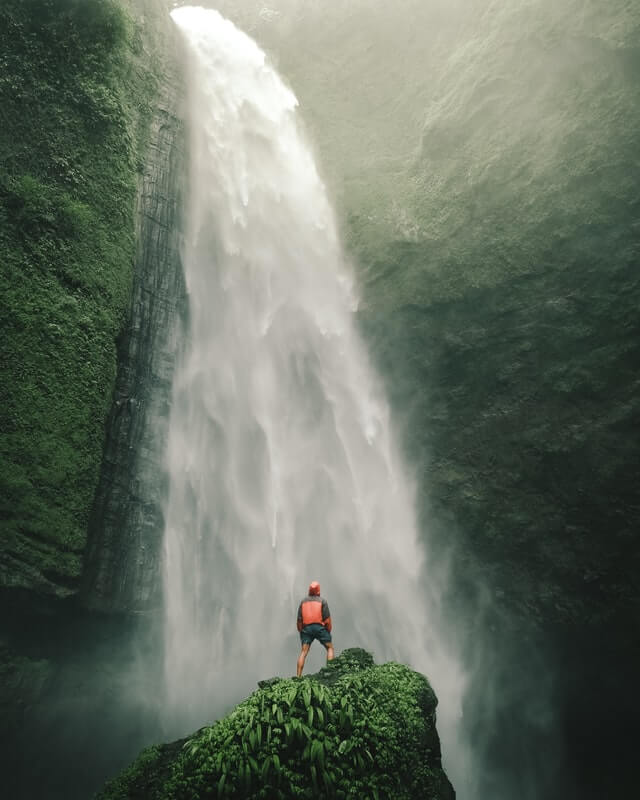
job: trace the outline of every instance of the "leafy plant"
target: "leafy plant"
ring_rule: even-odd
[[[424,677],[399,664],[362,666],[358,651],[348,650],[317,675],[303,679],[286,679],[273,682],[251,695],[225,718],[197,732],[185,742],[171,769],[170,777],[156,797],[192,800],[203,797],[240,798],[449,798],[450,787],[441,770],[438,741],[435,729],[435,697]],[[104,800],[128,797],[108,787]]]

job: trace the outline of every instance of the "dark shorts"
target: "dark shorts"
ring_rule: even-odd
[[[300,633],[301,644],[311,644],[315,638],[324,644],[328,644],[332,642],[331,633],[327,630],[325,626],[319,623],[312,623],[304,627]]]

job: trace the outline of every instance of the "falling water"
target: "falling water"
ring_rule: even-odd
[[[352,272],[341,250],[335,219],[311,152],[299,130],[296,99],[252,40],[213,10],[180,7],[171,14],[188,42],[191,173],[183,261],[189,297],[189,340],[174,382],[168,461],[170,483],[165,542],[166,661],[167,705],[175,727],[187,730],[214,718],[254,689],[258,678],[294,674],[298,647],[294,614],[310,580],[319,580],[333,616],[335,649],[363,646],[378,660],[399,659],[428,674],[440,698],[439,725],[444,741],[445,760],[452,763],[464,676],[441,642],[438,583],[417,530],[412,487],[393,440],[387,402],[354,325],[355,297]],[[324,652],[318,644],[308,662],[308,672],[319,665]]]

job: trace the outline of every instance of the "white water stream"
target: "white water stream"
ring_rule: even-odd
[[[312,578],[319,581],[332,611],[336,651],[359,645],[372,652],[377,662],[398,659],[427,674],[440,698],[439,723],[445,759],[454,780],[461,768],[456,727],[465,680],[460,666],[443,645],[438,580],[417,528],[412,485],[394,443],[387,402],[354,325],[355,297],[352,271],[341,250],[332,208],[297,120],[296,101],[255,43],[215,11],[182,7],[171,14],[187,40],[191,163],[184,260],[189,302],[189,340],[174,383],[168,454],[170,481],[164,554],[167,709],[174,728],[186,731],[213,719],[252,691],[260,678],[293,675],[299,647],[295,624],[297,605]],[[312,672],[324,661],[324,650],[315,643],[305,671]]]

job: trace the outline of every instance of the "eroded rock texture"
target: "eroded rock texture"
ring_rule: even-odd
[[[182,96],[175,37],[154,20],[148,46],[165,55],[165,68],[159,77],[159,100],[152,120],[149,145],[139,186],[137,217],[137,254],[130,317],[119,344],[119,368],[112,409],[109,418],[102,471],[91,519],[85,569],[83,598],[86,605],[105,610],[143,610],[159,603],[159,562],[163,520],[162,505],[166,483],[162,462],[167,430],[173,368],[178,347],[181,316],[186,310],[184,283],[179,256],[180,200],[183,181],[184,153],[179,105]]]

